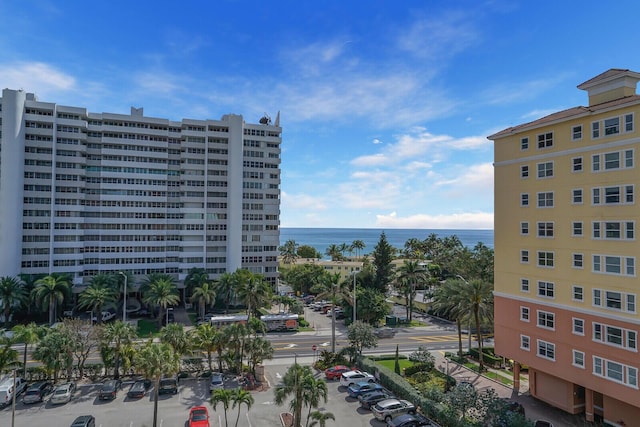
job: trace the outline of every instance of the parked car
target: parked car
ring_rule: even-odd
[[[340,378],[340,385],[345,386],[343,387],[348,387],[354,384],[365,381],[371,382],[375,382],[375,377],[372,375],[366,372],[355,370],[343,373]]]
[[[410,414],[403,414],[391,419],[387,421],[387,426],[390,427],[440,427],[437,423],[426,417],[417,413],[412,415]]]
[[[378,328],[374,330],[374,334],[379,338],[392,338],[396,335],[396,330],[391,328],[385,327],[381,328]]]
[[[224,378],[222,373],[217,372],[211,374],[209,389],[210,393],[211,393],[216,389],[224,389]]]
[[[72,423],[70,427],[95,427],[95,420],[94,416],[90,415],[81,415],[83,416],[78,416]]]
[[[72,382],[68,382],[57,386],[55,388],[50,399],[50,403],[55,404],[62,404],[67,403],[71,400],[76,389],[76,384]]]
[[[190,409],[188,427],[210,427],[208,409],[204,406],[197,406]]]
[[[53,388],[52,384],[49,382],[44,381],[40,382],[37,382],[31,385],[26,391],[21,401],[25,404],[30,404],[38,402],[42,402],[47,395],[50,394]]]
[[[360,395],[379,390],[382,390],[383,387],[379,384],[372,382],[364,381],[366,382],[360,382],[352,385],[348,387],[348,393],[350,397],[356,398]]]
[[[534,424],[534,427],[554,427],[552,423],[550,421],[542,420],[536,420]]]
[[[146,379],[141,379],[143,380],[138,380],[133,383],[127,393],[128,398],[143,398],[151,386],[151,381]]]
[[[342,374],[351,370],[350,368],[344,365],[338,365],[328,368],[324,371],[326,379],[329,380],[333,380],[340,379],[340,378]]]
[[[14,394],[14,390],[16,397],[17,396],[24,392],[27,386],[26,381],[21,377],[15,377],[15,390],[14,387],[14,382],[13,375],[0,380],[0,406],[6,406],[12,403]]]
[[[340,320],[345,318],[345,315],[344,310],[336,310],[335,317],[336,319]]]
[[[382,421],[388,421],[398,415],[408,413],[412,415],[416,413],[415,405],[408,401],[399,399],[388,399],[380,402],[373,406],[371,410],[375,418]]]
[[[161,378],[158,393],[161,394],[177,394],[178,390],[177,378]]]
[[[369,392],[361,395],[357,397],[362,408],[369,409],[380,401],[396,397],[390,392],[384,389],[378,390]]]
[[[102,385],[99,391],[98,396],[99,400],[114,400],[117,396],[118,391],[121,387],[121,380],[106,380]]]

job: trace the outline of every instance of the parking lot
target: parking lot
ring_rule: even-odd
[[[114,401],[98,400],[99,384],[89,384],[79,385],[72,401],[63,405],[54,405],[47,401],[25,406],[21,401],[21,395],[16,401],[15,426],[31,425],[35,426],[68,427],[77,416],[88,414],[96,416],[97,426],[108,427],[134,427],[151,426],[153,418],[153,389],[142,399],[131,399],[126,396],[130,383],[125,382]],[[203,404],[209,408],[212,427],[224,427],[224,412],[220,404],[215,412],[208,403],[209,393],[207,379],[186,379],[180,381],[179,393],[175,395],[161,395],[158,402],[158,426],[186,426],[189,408]],[[289,361],[277,360],[266,366],[266,375],[271,387],[268,391],[252,392],[255,402],[248,413],[245,406],[241,407],[239,427],[280,427],[279,414],[288,410],[288,405],[279,408],[273,401],[273,388],[287,370]],[[320,406],[320,410],[332,412],[336,418],[335,424],[329,421],[328,425],[348,425],[352,427],[382,427],[384,423],[376,421],[370,411],[360,410],[357,400],[348,397],[345,389],[339,386],[339,381],[328,381],[328,402]],[[10,426],[11,406],[0,409],[0,426]],[[230,425],[234,425],[238,410],[230,408],[228,415]],[[303,364],[311,364],[310,360],[297,360]]]

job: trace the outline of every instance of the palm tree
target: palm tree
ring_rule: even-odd
[[[225,313],[228,312],[231,301],[234,296],[234,293],[237,287],[237,283],[236,278],[232,273],[224,272],[220,277],[216,283],[215,281],[215,287],[217,294],[217,296],[221,298],[225,306]]]
[[[268,283],[264,281],[262,276],[257,274],[251,274],[245,282],[244,280],[238,290],[238,295],[239,297],[247,307],[248,316],[256,315],[259,313],[258,309],[269,303],[272,295],[271,289]]]
[[[23,356],[23,378],[26,378],[27,350],[29,346],[37,343],[41,339],[45,332],[45,328],[36,324],[35,322],[31,322],[26,325],[18,324],[12,329],[14,333],[13,340],[18,343],[24,343]]]
[[[137,368],[143,372],[146,378],[153,379],[154,383],[154,404],[153,427],[157,427],[157,417],[160,379],[165,375],[173,375],[178,372],[180,365],[180,356],[175,352],[171,346],[165,343],[155,343],[149,340],[146,345],[140,349],[135,358]]]
[[[314,426],[322,427],[326,427],[327,420],[335,420],[335,416],[330,412],[313,411],[315,412],[311,412],[310,417],[313,421],[309,425],[309,427],[316,427]]]
[[[217,410],[218,403],[222,404],[224,410],[225,422],[225,426],[228,427],[227,413],[233,398],[233,394],[232,390],[228,389],[215,389],[212,393],[210,399],[210,403],[213,407],[214,411]]]
[[[26,290],[22,281],[16,277],[5,276],[0,278],[0,302],[4,316],[5,327],[7,327],[9,323],[9,319],[12,308],[23,305],[27,302],[28,298]]]
[[[330,297],[332,305],[331,315],[332,321],[332,352],[335,353],[335,345],[336,341],[335,334],[336,321],[335,316],[335,310],[339,299],[350,302],[353,306],[353,298],[350,292],[350,281],[347,280],[341,281],[341,277],[340,273],[335,273],[322,276],[322,282],[325,288],[326,289],[315,297],[320,300]]]
[[[465,286],[461,290],[461,302],[468,312],[472,314],[474,321],[479,349],[479,371],[483,372],[484,367],[483,356],[483,347],[481,327],[483,320],[491,319],[493,315],[493,288],[492,284],[478,279],[474,279],[469,282],[464,281]]]
[[[4,373],[17,368],[20,364],[18,361],[18,353],[12,346],[13,342],[10,338],[4,337],[0,337],[0,374]]]
[[[160,341],[169,344],[177,354],[181,356],[188,353],[191,347],[191,341],[189,335],[182,324],[176,323],[165,325],[160,331]]]
[[[282,258],[282,262],[285,264],[291,264],[295,263],[296,259],[298,258],[297,251],[299,245],[293,240],[287,240],[284,245],[278,247],[278,249]]]
[[[189,270],[184,282],[185,284],[185,291],[186,295],[192,296],[193,290],[198,287],[205,283],[210,282],[209,275],[205,268],[194,267]]]
[[[330,244],[325,251],[326,255],[330,256],[332,261],[337,261],[343,259],[343,257],[339,246],[335,244]]]
[[[302,399],[308,407],[306,426],[309,426],[311,410],[317,408],[322,401],[327,402],[328,398],[328,389],[325,381],[312,375],[304,376],[302,383],[303,391]]]
[[[113,349],[114,361],[114,379],[119,379],[120,361],[124,357],[127,347],[131,345],[137,336],[135,328],[129,323],[124,322],[117,320],[114,322],[106,324],[102,330],[101,337],[102,345]]]
[[[211,304],[215,303],[216,297],[216,292],[215,285],[210,282],[205,282],[192,289],[191,300],[193,302],[197,302],[199,307],[199,312],[200,318],[204,318],[207,304]]]
[[[208,364],[208,368],[211,373],[212,369],[212,359],[213,353],[217,351],[218,346],[216,344],[216,335],[222,335],[222,331],[208,323],[202,323],[190,332],[190,338],[193,344],[193,348],[200,350],[206,354]]]
[[[358,260],[360,252],[360,251],[364,249],[365,247],[365,243],[361,240],[354,240],[351,245],[353,247],[356,252],[356,257]]]
[[[226,336],[228,355],[232,356],[233,369],[240,374],[242,373],[242,363],[244,358],[244,354],[247,342],[250,338],[250,332],[247,325],[240,323],[237,323],[224,327],[223,332]]]
[[[48,309],[49,313],[49,324],[52,325],[55,321],[55,312],[57,304],[62,304],[64,300],[68,295],[70,290],[69,283],[64,276],[50,275],[42,278],[36,281],[36,286],[33,290],[31,296],[41,308],[43,311]]]
[[[73,350],[75,344],[70,335],[66,333],[60,328],[55,329],[49,329],[40,341],[36,349],[33,353],[34,359],[41,361],[48,373],[53,375],[53,380],[55,384],[58,380],[60,370],[65,369],[70,373],[73,362]]]
[[[449,279],[436,289],[433,299],[432,307],[435,313],[455,321],[457,329],[459,345],[458,356],[462,357],[463,353],[462,344],[462,320],[467,314],[466,308],[462,303],[460,289],[462,282],[458,280]]]
[[[254,399],[250,392],[247,391],[240,388],[237,388],[232,391],[232,397],[231,395],[232,403],[232,409],[238,406],[238,410],[235,425],[237,427],[239,422],[240,412],[242,404],[246,405],[248,412],[254,403]]]
[[[413,305],[416,293],[416,287],[418,283],[423,283],[428,281],[428,270],[425,269],[423,263],[417,261],[405,260],[402,265],[398,270],[398,278],[405,281],[407,292],[405,293],[407,312],[407,318],[410,323],[412,318]]]
[[[169,280],[164,276],[146,284],[143,300],[146,304],[159,307],[159,312],[158,321],[160,326],[162,324],[163,314],[169,305],[175,305],[179,303],[180,299],[177,288],[173,280]]]
[[[92,284],[83,291],[79,296],[78,305],[79,308],[90,309],[96,316],[98,324],[102,323],[102,309],[106,304],[115,302],[117,299],[118,293],[110,284],[108,285],[101,282],[96,282],[98,283]],[[107,275],[98,275],[102,277]]]
[[[260,364],[265,360],[273,358],[274,350],[270,341],[262,337],[255,337],[255,338],[248,340],[246,348],[247,356],[248,368],[255,378],[256,374],[256,366]]]
[[[282,382],[274,388],[275,403],[280,406],[289,400],[289,405],[293,415],[293,426],[300,426],[302,409],[305,403],[304,398],[305,389],[303,385],[306,378],[314,376],[309,366],[302,366],[295,362],[288,369],[282,379]]]

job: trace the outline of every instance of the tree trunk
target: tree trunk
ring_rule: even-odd
[[[478,342],[479,350],[479,372],[482,373],[484,369],[483,354],[482,334],[480,328],[480,323],[478,309],[476,306],[474,309],[474,317],[476,325],[477,338]]]
[[[455,320],[457,321],[456,322],[458,334],[459,346],[458,356],[461,357],[463,356],[462,339],[462,337],[461,322],[459,318]]]
[[[157,376],[155,379],[154,396],[154,404],[153,423],[153,427],[157,427],[157,417],[158,407],[159,391],[160,377]]]
[[[49,324],[50,326],[53,325],[54,321],[54,317],[55,299],[52,297],[50,297],[49,308]]]

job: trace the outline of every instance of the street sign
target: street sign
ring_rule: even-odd
[[[313,352],[317,351],[317,347],[314,343],[314,345],[312,345],[312,351],[315,351]]]

